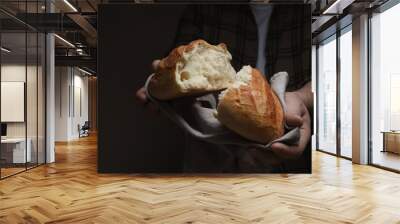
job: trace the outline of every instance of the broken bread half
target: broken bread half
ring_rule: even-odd
[[[216,117],[226,127],[243,137],[253,141],[266,144],[280,137],[284,134],[284,112],[279,100],[264,77],[258,70],[249,66],[245,66],[237,73],[235,82],[227,89],[222,92],[219,96],[219,103],[217,107]]]
[[[160,100],[169,100],[185,96],[198,95],[227,88],[232,84],[236,73],[230,62],[232,58],[231,54],[229,53],[225,44],[212,45],[203,40],[196,40],[186,45],[180,46],[176,48],[165,58],[161,60],[157,69],[149,84],[149,91],[154,97]]]

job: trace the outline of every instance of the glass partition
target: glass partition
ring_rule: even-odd
[[[8,13],[0,12],[0,42],[1,52],[0,63],[1,71],[0,76],[1,104],[0,108],[1,130],[0,159],[0,178],[4,178],[11,175],[21,172],[45,162],[45,60],[46,56],[45,49],[46,40],[44,34],[27,24],[15,18],[12,13]],[[37,13],[43,9],[39,5],[41,1],[20,1],[18,4],[18,13],[26,12],[33,13]]]
[[[37,154],[38,146],[37,136],[38,128],[37,120],[38,114],[38,104],[37,100],[38,96],[38,90],[37,86],[38,82],[38,64],[37,66],[38,58],[38,51],[37,47],[38,43],[38,36],[36,32],[29,31],[27,34],[27,52],[28,52],[26,89],[27,93],[26,103],[27,123],[27,142],[28,146],[27,150],[31,150],[31,159],[27,164],[28,168],[32,167],[37,165],[38,153]]]
[[[27,28],[27,50],[28,54],[27,61],[27,97],[26,101],[27,106],[26,110],[27,116],[27,139],[28,149],[30,146],[31,156],[31,161],[26,164],[28,169],[36,166],[38,154],[37,153],[37,104],[37,82],[38,68],[37,64],[38,60],[38,51],[37,47],[38,37],[36,30]],[[38,6],[36,1],[27,1],[27,6],[25,12],[33,14],[38,12]],[[35,22],[37,17],[30,18],[25,19],[28,23]]]
[[[2,54],[1,59],[1,100],[1,123],[2,127],[1,148],[1,170],[2,178],[22,171],[26,169],[26,162],[31,162],[31,153],[30,148],[26,149],[26,108],[25,104],[26,94],[27,61],[26,32],[14,32],[4,33],[4,31],[1,35]]]

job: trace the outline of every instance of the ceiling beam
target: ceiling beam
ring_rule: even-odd
[[[90,24],[86,18],[79,14],[68,14],[67,16],[83,29],[91,38],[97,38],[97,32],[96,28],[95,28]]]
[[[323,10],[323,14],[328,15],[333,15],[342,14],[344,10],[345,9],[354,2],[356,1],[354,0],[338,0],[334,1]]]
[[[97,66],[97,62],[96,58],[88,56],[55,56],[55,65],[58,66],[73,66],[86,67],[94,71],[96,71]]]

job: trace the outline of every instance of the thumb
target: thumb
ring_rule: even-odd
[[[154,71],[156,71],[159,65],[160,61],[161,60],[154,60],[152,63],[152,67]]]
[[[291,114],[286,114],[285,118],[286,120],[286,124],[291,127],[299,127],[303,125],[303,120],[299,115]]]
[[[282,158],[287,159],[296,158],[300,155],[302,151],[298,150],[298,147],[296,146],[289,146],[278,142],[271,145],[271,150],[277,155]]]
[[[137,91],[135,95],[136,96],[136,100],[137,98],[142,104],[146,104],[148,100],[146,95],[144,87],[141,88]]]

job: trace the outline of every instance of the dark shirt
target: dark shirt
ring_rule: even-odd
[[[232,64],[237,72],[242,66],[249,65],[256,67],[258,47],[258,31],[256,21],[249,5],[189,5],[182,16],[179,24],[175,41],[173,47],[185,44],[197,39],[203,39],[212,44],[225,43],[232,56]],[[298,89],[311,80],[311,12],[309,6],[299,5],[294,6],[284,5],[274,5],[267,37],[265,75],[268,80],[276,73],[282,71],[287,71],[290,78],[288,92]],[[291,161],[279,161],[272,152],[260,152],[254,149],[243,149],[224,146],[218,146],[197,140],[187,136],[187,146],[184,169],[185,172],[228,172],[232,173],[241,172],[247,173],[252,172],[310,172],[310,155],[311,147],[308,145],[303,156],[297,160]]]
[[[231,63],[238,72],[243,65],[249,65],[256,67],[258,47],[257,25],[253,14],[249,5],[189,5],[185,11],[180,21],[174,46],[186,44],[195,39],[203,39],[213,44],[225,43],[233,58]],[[281,71],[287,71],[290,77],[288,89],[289,91],[298,89],[311,80],[311,11],[309,6],[305,5],[275,5],[270,19],[269,28],[266,43],[268,43],[265,50],[266,60],[265,74],[268,80],[274,74]]]

